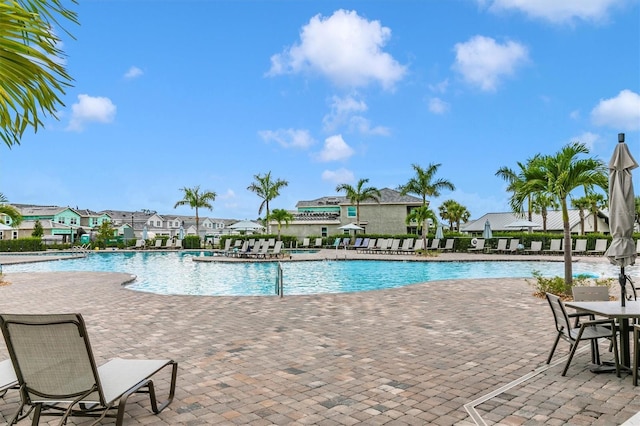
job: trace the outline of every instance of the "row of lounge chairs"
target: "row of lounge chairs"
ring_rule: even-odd
[[[154,245],[148,246],[146,244],[146,240],[142,239],[136,240],[136,244],[130,248],[138,250],[147,249],[182,249],[182,240],[180,239],[173,240],[170,238],[163,243],[163,239],[156,239]]]
[[[563,244],[563,239],[551,239],[549,249],[542,249],[543,241],[532,241],[529,248],[523,248],[519,239],[505,239],[498,239],[497,248],[486,248],[484,239],[477,239],[475,246],[468,249],[467,252],[494,253],[513,253],[536,254],[554,254],[558,255],[564,253]],[[608,243],[608,239],[597,239],[593,250],[587,250],[587,239],[575,239],[575,245],[572,249],[572,254],[591,255],[604,255],[607,249]],[[637,250],[640,254],[640,241],[637,244]]]
[[[243,258],[254,258],[258,259],[275,258],[285,255],[282,251],[283,245],[282,241],[275,241],[275,239],[268,239],[270,240],[261,239],[257,241],[253,240],[243,240],[239,239],[234,242],[232,247],[231,239],[227,239],[224,248],[217,252],[225,256]]]
[[[454,239],[447,239],[444,247],[440,247],[441,239],[432,239],[425,248],[423,239],[409,238],[402,239],[396,238],[375,238],[359,237],[350,245],[351,238],[336,238],[331,248],[341,248],[355,250],[360,253],[398,254],[414,253],[425,250],[444,251],[453,251],[454,247]]]

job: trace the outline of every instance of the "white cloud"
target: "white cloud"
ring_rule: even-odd
[[[581,115],[579,110],[575,110],[570,112],[569,117],[574,120],[576,120],[580,119]]]
[[[85,125],[90,122],[109,123],[113,121],[116,113],[116,107],[109,98],[103,97],[94,97],[81,93],[78,97],[78,102],[72,105],[72,115],[67,130],[79,132],[83,130]]]
[[[456,54],[456,60],[452,68],[461,74],[465,81],[485,91],[495,91],[499,82],[502,77],[513,75],[517,67],[528,61],[528,49],[523,45],[513,41],[508,41],[503,44],[499,44],[492,38],[478,35],[463,43],[457,43],[454,47]]]
[[[375,81],[387,89],[392,89],[397,82],[402,79],[406,72],[406,67],[398,63],[390,54],[383,51],[382,49],[391,36],[391,30],[381,25],[379,21],[369,21],[361,17],[354,11],[337,10],[329,17],[315,16],[301,29],[300,42],[271,57],[271,68],[266,75],[273,76],[283,74],[316,73],[326,77],[335,85],[345,87],[364,87]]]
[[[600,135],[589,132],[585,132],[577,137],[571,139],[571,142],[577,141],[583,144],[591,151],[593,151],[595,143],[600,140]]]
[[[127,79],[133,79],[143,75],[143,71],[139,68],[135,66],[133,66],[125,73],[124,77]]]
[[[343,168],[336,170],[327,170],[323,171],[322,176],[321,175],[322,180],[332,182],[336,184],[351,183],[355,182],[355,177],[352,171]]]
[[[354,150],[343,140],[342,135],[329,136],[325,141],[324,146],[318,156],[319,160],[324,162],[333,161],[346,160],[354,154]]]
[[[446,79],[436,84],[431,84],[427,87],[433,92],[440,93],[446,93],[447,89],[448,89],[449,81],[450,80]]]
[[[624,3],[624,0],[479,0],[479,3],[489,6],[489,10],[496,12],[507,10],[516,10],[524,13],[532,18],[543,19],[555,23],[562,23],[576,19],[580,19],[586,21],[600,21],[606,19],[609,9],[618,4]]]
[[[616,97],[608,99],[601,99],[597,106],[591,112],[591,121],[597,125],[607,126],[621,130],[626,130],[631,131],[640,129],[640,95],[627,89],[620,92]]]
[[[428,108],[430,112],[434,113],[435,114],[443,114],[449,111],[450,107],[450,105],[446,102],[439,98],[435,97],[429,100]]]
[[[227,200],[234,199],[236,196],[235,192],[231,189],[226,189],[228,190],[221,194],[220,193],[217,197],[217,200]]]
[[[279,129],[274,131],[268,130],[259,131],[258,133],[261,138],[267,142],[273,141],[285,148],[295,148],[306,149],[315,143],[315,141],[310,134],[308,130],[298,129]]]
[[[358,113],[366,112],[368,108],[367,104],[362,100],[350,95],[344,97],[332,96],[331,111],[323,119],[323,127],[325,132],[336,132],[340,127],[345,127],[351,132],[356,132],[369,135],[387,135],[390,133],[389,129],[383,126],[372,126],[370,120]]]

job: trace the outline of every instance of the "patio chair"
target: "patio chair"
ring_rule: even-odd
[[[398,254],[398,253],[400,249],[400,239],[392,239],[391,245],[390,246],[387,250],[387,253],[392,254]]]
[[[419,251],[424,250],[424,240],[421,238],[417,239],[416,240],[412,251],[415,253],[416,253]]]
[[[445,243],[445,245],[441,250],[444,252],[451,252],[454,250],[454,246],[455,240],[452,238],[448,238]]]
[[[310,239],[308,238],[303,238],[303,240],[300,246],[300,248],[309,248],[310,243]]]
[[[153,247],[154,249],[158,249],[162,248],[162,239],[159,239],[155,240],[155,243]]]
[[[585,254],[586,252],[587,239],[576,239],[575,243],[575,247],[572,253],[575,254]]]
[[[8,425],[14,425],[20,418],[33,411],[33,424],[37,425],[41,415],[62,416],[60,424],[66,424],[67,417],[116,417],[116,426],[123,425],[127,398],[134,393],[148,393],[152,411],[157,414],[169,405],[174,398],[178,364],[174,360],[113,359],[98,367],[94,358],[82,314],[50,314],[38,315],[16,314],[0,314],[0,325],[19,382],[22,403]],[[159,404],[156,398],[153,376],[171,366],[171,379],[167,399]]]
[[[518,239],[511,239],[509,242],[509,246],[504,251],[505,253],[509,253],[513,254],[517,253],[518,249],[518,247],[520,244],[520,240]]]
[[[529,249],[524,250],[525,255],[526,254],[540,254],[542,250],[542,241],[532,241]]]
[[[408,253],[413,252],[413,250],[414,238],[405,238],[402,243],[402,245],[399,250],[399,253]]]
[[[18,381],[10,359],[0,362],[0,397],[2,397],[6,394],[7,390],[14,388],[18,389]]]
[[[633,367],[633,385],[636,386],[638,385],[638,370],[640,367],[640,325],[634,323],[633,328],[633,333],[634,351],[632,369]]]
[[[473,239],[472,242],[472,246],[467,249],[468,252],[481,252],[481,253],[485,251],[485,239],[476,239],[475,238],[476,242],[475,246],[473,246]]]
[[[440,240],[439,238],[434,238],[431,242],[430,247],[429,245],[428,250],[439,250]]]
[[[553,254],[557,254],[562,253],[562,248],[561,250],[562,243],[562,239],[551,239],[549,249],[547,249],[543,250],[543,253]]]
[[[592,349],[592,363],[599,363],[594,348],[600,338],[610,339],[613,343],[613,349],[615,360],[616,375],[620,377],[618,349],[616,340],[617,328],[614,320],[609,319],[591,320],[582,321],[578,327],[571,324],[563,302],[558,296],[546,292],[546,297],[554,316],[555,324],[557,335],[554,343],[546,363],[550,364],[552,358],[558,343],[561,338],[570,343],[570,352],[561,376],[565,376],[578,346],[579,342],[587,340],[593,342]]]
[[[322,238],[320,237],[318,238],[316,238],[314,244],[314,248],[322,248]]]
[[[273,249],[268,251],[265,256],[265,258],[267,254],[270,257],[278,257],[282,255],[282,250],[283,242],[281,241],[276,241],[274,246]]]
[[[508,240],[506,238],[502,238],[498,240],[497,247],[494,249],[489,249],[489,252],[494,253],[501,253],[506,251],[507,249]]]
[[[608,243],[609,242],[605,239],[597,239],[593,250],[589,250],[588,249],[587,254],[594,255],[603,255],[606,251]]]

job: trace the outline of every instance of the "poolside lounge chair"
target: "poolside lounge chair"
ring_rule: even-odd
[[[405,238],[402,243],[402,245],[398,251],[400,253],[409,253],[413,251],[414,238]]]
[[[363,246],[359,251],[362,253],[371,253],[374,249],[376,247],[376,243],[377,241],[375,238],[371,239],[367,238],[367,242],[368,240],[366,247],[363,242]]]
[[[231,238],[227,238],[225,241],[224,247],[220,250],[218,251],[221,253],[225,255],[225,256],[229,254],[231,247],[232,240]]]
[[[176,240],[172,248],[175,249],[182,249],[182,239],[176,239]]]
[[[573,251],[573,254],[585,254],[586,252],[587,239],[576,239],[575,243],[575,247]]]
[[[445,245],[441,250],[444,252],[450,252],[454,250],[454,246],[455,240],[451,238],[448,238],[445,243]]]
[[[275,246],[276,242],[275,238],[270,238],[268,241],[268,247],[271,248]]]
[[[506,251],[507,249],[508,240],[506,238],[502,238],[498,240],[497,247],[494,249],[487,250],[491,253],[502,253]]]
[[[387,250],[387,253],[394,254],[398,254],[400,247],[400,239],[392,239],[392,241],[390,246]]]
[[[518,239],[511,239],[509,243],[509,244],[508,248],[504,250],[504,253],[509,253],[513,254],[517,253],[519,244],[520,244],[520,240]]]
[[[266,258],[269,252],[270,247],[269,246],[269,242],[267,241],[262,240],[257,243],[248,255],[249,255],[256,258]]]
[[[276,241],[274,246],[272,250],[268,251],[267,255],[270,257],[280,257],[282,254],[282,248],[283,244],[282,241]]]
[[[335,238],[335,239],[332,245],[327,247],[330,248],[335,248],[335,249],[339,248],[339,247],[341,243],[341,238]]]
[[[361,248],[362,243],[363,239],[362,237],[357,237],[353,245],[349,247],[348,248],[356,250],[360,248]]]
[[[548,249],[543,250],[543,253],[552,254],[560,254],[563,252],[561,247],[562,245],[562,239],[551,239],[550,244],[550,248]]]
[[[134,249],[140,249],[145,247],[145,240],[143,239],[137,239],[135,245],[130,248]]]
[[[416,240],[413,248],[413,252],[416,253],[416,252],[424,250],[424,240],[421,238],[417,239]]]
[[[437,250],[439,249],[440,239],[436,238],[434,238],[428,248],[428,250]]]
[[[365,249],[368,247],[370,240],[370,238],[366,237],[364,237],[360,243],[358,247],[354,246],[357,252],[359,250]]]
[[[162,243],[163,243],[162,239],[159,239],[155,240],[155,243],[153,247],[154,249],[158,249],[162,248]]]
[[[610,319],[592,320],[581,321],[579,326],[572,325],[569,320],[569,316],[566,311],[564,304],[558,296],[547,293],[546,296],[554,316],[555,324],[557,335],[547,361],[549,365],[558,343],[561,338],[570,343],[570,353],[561,376],[565,376],[580,341],[587,340],[595,342],[592,346],[592,360],[595,364],[599,362],[598,355],[595,350],[597,343],[597,339],[602,338],[611,339],[613,343],[613,348],[615,360],[616,374],[620,377],[618,350],[616,340],[617,330],[615,324],[615,320]]]
[[[51,314],[37,315],[15,314],[0,314],[0,325],[20,386],[21,404],[9,425],[15,424],[23,415],[23,409],[28,408],[27,412],[33,411],[33,425],[38,424],[41,415],[62,416],[60,424],[65,424],[68,417],[116,417],[116,425],[123,425],[127,398],[134,393],[148,393],[153,413],[160,413],[174,398],[178,363],[169,359],[156,360],[136,359],[128,360],[116,358],[98,367],[93,355],[87,331],[81,314]],[[156,399],[153,377],[170,366],[171,378],[167,399],[160,404]]]
[[[476,243],[475,246],[469,247],[466,252],[479,252],[481,253],[485,251],[485,239],[476,239]],[[472,242],[473,244],[473,239]]]
[[[529,249],[525,249],[524,252],[526,254],[540,254],[542,250],[542,241],[532,241]]]
[[[18,381],[14,370],[12,364],[11,360],[8,359],[0,362],[0,397],[4,396],[7,390],[14,388],[18,388]]]
[[[605,239],[597,239],[595,244],[595,248],[593,250],[589,250],[588,249],[587,254],[594,255],[599,255],[597,254],[603,255],[606,251],[608,243],[609,242]]]
[[[303,242],[301,243],[300,248],[309,248],[310,243],[310,239],[308,238],[303,238]]]

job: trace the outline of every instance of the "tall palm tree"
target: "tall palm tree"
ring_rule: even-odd
[[[284,209],[274,209],[268,218],[269,222],[270,220],[277,222],[278,226],[277,225],[278,231],[277,237],[279,241],[281,238],[281,231],[283,223],[288,226],[290,222],[294,219],[293,215],[288,211]]]
[[[571,237],[568,210],[568,199],[572,191],[582,186],[587,192],[596,187],[606,189],[608,184],[608,169],[602,160],[591,158],[578,158],[583,154],[589,154],[588,148],[583,144],[576,142],[565,146],[554,155],[541,156],[536,159],[527,174],[527,180],[523,185],[520,195],[522,198],[528,194],[541,192],[546,193],[555,199],[561,207],[562,213],[564,237],[564,272],[565,290],[569,293],[573,282],[572,271]]]
[[[502,167],[494,174],[508,183],[507,191],[512,192],[512,196],[509,201],[512,211],[517,214],[524,214],[525,210],[525,203],[529,222],[531,221],[534,208],[533,198],[536,194],[528,193],[523,197],[520,193],[523,186],[527,181],[527,175],[537,160],[538,156],[532,158],[528,159],[526,163],[517,162],[518,167],[517,171],[507,167]]]
[[[9,200],[3,195],[5,194],[0,193],[0,216],[8,216],[11,221],[11,225],[14,227],[18,226],[22,221],[22,216],[20,212],[14,207],[10,205],[6,204]]]
[[[604,195],[600,193],[589,191],[584,197],[588,204],[588,209],[593,217],[594,222],[594,226],[593,230],[596,234],[598,231],[598,215],[601,210],[607,207],[607,201]]]
[[[427,244],[427,240],[426,236],[428,232],[428,219],[432,219],[434,223],[437,222],[437,218],[434,212],[426,205],[422,205],[414,208],[410,211],[405,220],[407,224],[414,222],[418,224],[417,228],[421,236],[423,242],[423,246],[426,250]]]
[[[418,195],[422,201],[422,207],[428,207],[427,197],[436,197],[440,196],[442,190],[447,189],[452,191],[456,188],[449,180],[443,179],[435,179],[435,176],[441,164],[432,164],[428,165],[426,169],[416,164],[411,165],[416,174],[407,183],[399,186],[400,194],[405,195],[410,193]],[[426,225],[426,221],[423,225],[423,234],[425,233]]]
[[[260,215],[266,207],[266,213],[265,218],[269,219],[270,213],[269,202],[280,195],[280,189],[288,185],[288,181],[279,179],[273,180],[271,177],[271,170],[269,172],[263,175],[258,174],[254,176],[255,181],[247,187],[248,190],[254,193],[263,200],[259,207],[258,214]],[[270,225],[268,224],[268,220],[266,220],[267,232],[271,233]]]
[[[43,116],[52,115],[54,118],[59,107],[64,105],[60,98],[71,85],[72,80],[65,67],[65,62],[60,60],[65,55],[61,48],[61,40],[53,30],[55,28],[65,31],[62,22],[67,21],[78,24],[77,13],[65,7],[62,0],[18,0],[3,2],[2,15],[2,25],[0,25],[0,56],[2,64],[0,68],[1,95],[0,110],[0,137],[8,147],[20,144],[20,140],[26,128],[32,126],[35,132],[43,123]]]
[[[585,215],[584,211],[589,209],[590,204],[586,197],[580,197],[578,198],[573,198],[571,201],[571,205],[576,209],[578,209],[580,222],[581,231],[581,235],[585,235]]]
[[[187,205],[194,209],[195,209],[196,233],[199,237],[199,208],[206,208],[210,210],[213,208],[211,204],[215,199],[217,195],[214,191],[206,191],[200,192],[200,185],[191,188],[186,187],[179,189],[184,193],[184,197],[174,205],[174,209],[180,206]]]
[[[460,204],[454,200],[447,200],[443,202],[439,208],[440,213],[440,217],[444,220],[449,221],[449,226],[452,231],[455,223],[455,229],[459,231],[461,222],[467,222],[470,217],[470,213],[466,207]]]
[[[356,204],[356,219],[357,225],[360,225],[360,203],[369,200],[379,202],[381,195],[380,191],[375,187],[365,187],[363,186],[369,182],[369,179],[360,179],[357,183],[355,187],[345,183],[341,184],[336,187],[336,192],[345,192],[345,196],[349,199],[352,205]]]

